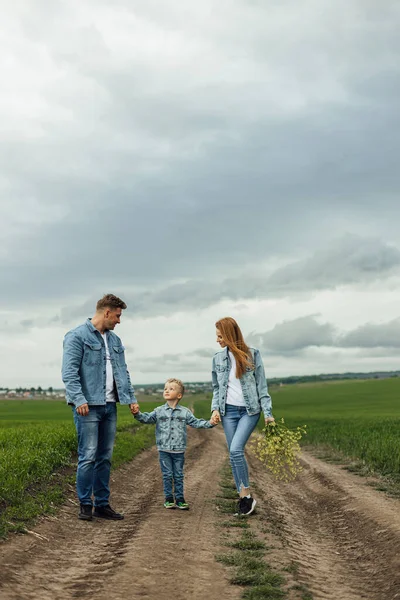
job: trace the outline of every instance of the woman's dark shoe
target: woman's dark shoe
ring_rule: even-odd
[[[246,516],[251,514],[254,510],[256,505],[256,501],[250,496],[249,498],[247,497],[240,498],[240,499],[238,503],[237,515],[240,516]]]
[[[112,509],[110,505],[105,505],[107,506],[96,506],[93,513],[93,516],[98,518],[102,518],[110,520],[120,520],[124,519],[124,515],[121,514]]]
[[[82,520],[91,521],[92,519],[92,505],[85,505],[81,504],[80,507],[80,511],[78,517],[78,518]]]

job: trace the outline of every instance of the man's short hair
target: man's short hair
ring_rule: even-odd
[[[166,383],[176,383],[179,388],[179,390],[183,397],[185,390],[185,388],[183,382],[179,379],[175,378],[171,378],[167,380]]]
[[[96,309],[98,311],[108,308],[111,309],[118,309],[116,308],[126,309],[127,307],[126,303],[118,297],[112,294],[106,294],[97,302]]]

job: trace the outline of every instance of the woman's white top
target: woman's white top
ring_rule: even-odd
[[[234,355],[229,350],[229,355],[231,363],[231,367],[228,380],[227,396],[226,403],[237,406],[245,406],[245,403],[241,386],[240,381],[236,376],[236,361]]]

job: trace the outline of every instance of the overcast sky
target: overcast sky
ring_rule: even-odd
[[[214,321],[226,315],[237,319],[248,341],[261,349],[268,377],[329,372],[399,369],[400,350],[400,165],[400,3],[395,0],[282,0],[202,0],[69,0],[1,1],[0,62],[0,157],[1,231],[0,258],[0,386],[61,386],[60,367],[64,332],[92,316],[96,300],[108,291],[124,298],[129,306],[116,330],[126,347],[129,368],[135,384],[157,382],[173,376],[189,381],[210,379],[211,358],[216,349]]]

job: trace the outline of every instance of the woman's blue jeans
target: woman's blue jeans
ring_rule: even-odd
[[[232,405],[226,404],[226,408],[225,415],[221,417],[223,427],[228,447],[231,467],[238,493],[240,493],[241,489],[249,487],[249,479],[247,462],[244,453],[245,446],[251,434],[254,430],[260,417],[260,413],[253,415],[248,415],[246,408]]]
[[[175,496],[176,501],[184,501],[184,472],[183,472],[185,456],[184,452],[174,453],[163,451],[159,451],[159,460],[162,474],[165,499],[171,499]]]
[[[109,502],[110,489],[109,484],[112,456],[116,431],[117,412],[115,403],[107,403],[103,405],[89,405],[89,415],[83,416],[79,415],[73,406],[73,415],[78,437],[78,462],[76,484],[78,497],[81,504],[92,505],[92,496],[94,496],[94,506],[106,506]]]

